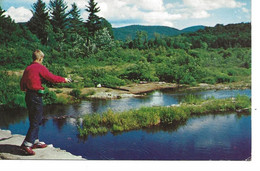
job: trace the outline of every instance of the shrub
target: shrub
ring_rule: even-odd
[[[25,98],[25,94],[23,93],[24,94],[19,94],[16,96],[15,96],[13,101],[14,107],[24,107],[25,108],[26,107]]]
[[[156,65],[156,76],[161,80],[159,81],[173,82],[174,78],[174,69],[175,69],[174,67],[170,67],[165,63],[158,63],[160,64]]]
[[[96,82],[96,84],[101,84],[102,86],[109,87],[115,87],[125,85],[125,81],[119,78],[118,78],[115,76],[104,74],[106,75],[104,75],[101,77],[96,78],[95,77],[94,82]]]
[[[58,96],[56,102],[54,103],[61,104],[67,104],[71,102],[69,98],[61,96]]]
[[[212,84],[216,84],[216,78],[212,76],[207,77],[203,78],[201,80],[202,83]]]
[[[218,83],[233,82],[234,80],[232,77],[227,75],[228,74],[220,73],[216,73],[216,79]]]
[[[64,92],[62,90],[58,89],[54,91],[56,92],[54,93],[58,93],[57,94]]]
[[[241,108],[239,109],[243,108],[241,109],[246,108],[251,108],[251,98],[250,100],[247,96],[243,95],[238,95],[236,98],[236,106],[235,104],[236,108]]]
[[[101,84],[103,86],[109,87],[113,87],[125,85],[125,81],[117,77],[115,71],[112,70],[114,69],[109,70],[104,68],[92,68],[88,71],[88,80],[90,79],[93,85],[94,83],[95,87],[96,85]]]
[[[149,81],[157,81],[159,80],[158,77],[155,76],[155,70],[153,66],[149,63],[147,62],[138,62],[137,64],[129,65],[125,70],[120,76],[120,78],[127,79],[134,81],[136,80]]]
[[[95,84],[92,79],[87,76],[86,75],[83,79],[84,87],[95,87]]]
[[[76,97],[74,98],[79,98],[81,94],[81,91],[78,89],[73,89],[70,93],[70,95]]]
[[[112,131],[114,132],[123,131],[124,130],[122,126],[119,126],[115,124],[113,124]]]
[[[20,78],[19,76],[11,75],[6,72],[4,72],[0,71],[0,104],[2,107],[13,108],[22,107],[26,107],[24,97],[25,97],[25,93],[20,90],[20,84],[19,86]]]
[[[50,91],[49,91],[48,87],[45,86],[47,85],[43,85],[44,89],[45,87],[45,92],[43,96],[43,101],[44,105],[56,103],[57,101],[57,97],[55,93],[56,92]]]

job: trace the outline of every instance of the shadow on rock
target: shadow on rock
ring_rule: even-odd
[[[17,155],[24,156],[26,155],[24,151],[19,147],[21,146],[13,145],[5,144],[1,144],[0,147],[0,153],[8,153],[13,155]]]

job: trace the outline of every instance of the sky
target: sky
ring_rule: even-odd
[[[95,0],[98,4],[101,10],[97,15],[106,19],[112,24],[112,27],[121,27],[129,25],[159,25],[173,27],[179,29],[183,29],[187,27],[198,25],[210,26],[214,26],[217,24],[226,24],[246,22],[251,22],[251,0]],[[27,22],[32,16],[31,9],[32,11],[32,5],[38,1],[36,0],[0,0],[1,7],[6,11],[5,15],[10,15],[15,22]],[[89,0],[64,0],[68,6],[68,11],[71,7],[71,5],[74,1],[81,10],[81,16],[85,22],[88,17],[88,12],[85,10]],[[50,0],[43,0],[48,7]]]

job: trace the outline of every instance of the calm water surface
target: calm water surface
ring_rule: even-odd
[[[128,110],[134,108],[139,108],[142,106],[166,106],[179,103],[187,93],[179,93],[173,90],[166,90],[162,91],[156,91],[143,98],[133,98],[103,101],[105,100],[89,101],[85,101],[79,104],[71,105],[54,105],[45,107],[45,117],[50,119],[45,121],[40,130],[40,136],[42,141],[68,151],[76,155],[80,155],[87,159],[98,160],[108,159],[117,160],[123,160],[127,159],[134,160],[226,160],[244,160],[251,156],[251,116],[243,115],[239,115],[235,113],[227,114],[215,114],[191,118],[186,123],[173,127],[155,127],[147,129],[130,131],[118,134],[114,134],[108,133],[104,135],[94,136],[89,136],[84,139],[77,136],[76,119],[72,118],[62,119],[55,119],[56,116],[70,115],[75,116],[80,116],[91,113],[100,113],[110,109],[117,111]],[[25,135],[29,125],[29,123],[26,111],[10,111],[6,112],[1,112],[0,129],[7,129],[11,130],[13,134],[20,134]],[[234,97],[238,94],[243,94],[251,97],[251,90],[222,90],[220,91],[212,91],[190,92],[187,94],[193,94],[205,98],[211,97],[220,98]]]

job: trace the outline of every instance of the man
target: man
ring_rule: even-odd
[[[42,87],[42,79],[46,80],[53,83],[64,83],[71,82],[71,79],[65,78],[58,76],[54,75],[44,66],[42,64],[44,57],[44,53],[40,50],[36,50],[32,56],[33,61],[25,70],[22,77],[20,84],[21,90],[26,92],[25,99],[29,115],[30,125],[26,137],[21,146],[22,150],[24,150],[27,154],[32,155],[36,153],[31,149],[38,148],[44,148],[48,146],[44,143],[39,141],[38,135],[39,131],[39,127],[42,121],[43,109],[42,95],[44,94],[44,87]]]

